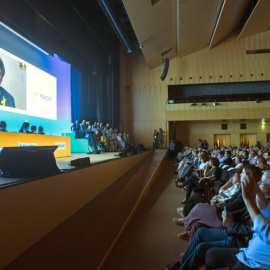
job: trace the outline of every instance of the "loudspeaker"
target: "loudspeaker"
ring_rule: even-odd
[[[13,177],[17,178],[26,177],[31,177],[41,175],[52,175],[60,173],[60,171],[56,164],[56,161],[53,153],[57,148],[59,146],[34,146],[30,147],[5,147],[1,150],[0,155],[0,167],[3,176],[8,177]]]
[[[134,146],[129,146],[129,147],[120,153],[119,152],[119,156],[123,157],[127,157],[128,156],[137,154],[137,151]]]
[[[145,148],[143,144],[138,144],[135,148],[137,153],[141,153],[145,151]]]
[[[88,157],[84,158],[80,158],[75,160],[73,160],[68,164],[71,166],[78,167],[76,168],[81,168],[86,167],[91,165],[90,162],[90,158]]]
[[[164,58],[163,61],[164,62],[163,67],[163,72],[160,78],[162,81],[166,78],[169,66],[169,60],[168,58]]]

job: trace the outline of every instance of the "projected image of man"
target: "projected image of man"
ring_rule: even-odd
[[[5,69],[4,64],[1,57],[0,58],[0,105],[3,106],[11,107],[15,108],[15,104],[14,97],[10,94],[2,87],[1,88],[1,84],[3,80],[5,73]]]

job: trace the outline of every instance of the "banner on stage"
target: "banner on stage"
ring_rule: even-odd
[[[61,150],[66,150],[66,143],[64,142],[55,142],[55,145],[58,145],[58,148],[56,149]]]

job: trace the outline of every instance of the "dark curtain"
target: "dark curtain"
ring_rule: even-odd
[[[80,106],[81,87],[81,72],[73,67],[71,67],[71,119],[73,123],[77,120],[80,120],[81,115]]]
[[[120,109],[119,70],[119,61],[116,60],[108,63],[107,69],[107,73],[102,73],[98,70],[89,74],[84,74],[72,67],[71,72],[71,97],[72,123],[76,120],[82,121],[83,120],[90,121],[92,125],[95,121],[99,122],[103,122],[103,124],[109,123],[111,127],[119,129],[120,115]]]

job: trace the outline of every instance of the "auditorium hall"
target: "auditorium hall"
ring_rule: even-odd
[[[270,269],[269,263],[258,249],[252,249],[254,243],[270,251],[268,234],[258,237],[259,233],[269,230],[270,160],[270,0],[49,0],[45,1],[25,0],[0,0],[0,255],[0,270],[132,270],[165,269],[169,270],[226,268],[218,246],[225,250],[238,249],[231,264],[241,265],[242,269]],[[222,241],[203,250],[202,238],[206,238],[211,228],[224,232]],[[247,229],[240,236],[230,231],[239,225]]]

